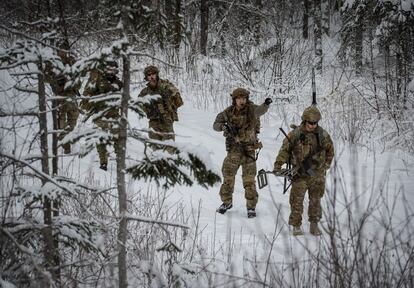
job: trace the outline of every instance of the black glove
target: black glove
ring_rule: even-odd
[[[270,98],[266,98],[264,103],[267,105],[269,105],[274,101]]]
[[[228,134],[229,130],[228,132],[228,126],[224,124],[222,126],[222,130],[223,132]]]

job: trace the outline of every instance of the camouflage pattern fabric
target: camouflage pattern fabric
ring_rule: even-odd
[[[303,202],[306,191],[309,193],[309,205],[308,216],[310,222],[317,223],[321,218],[321,206],[320,201],[324,193],[325,187],[325,179],[326,171],[331,165],[334,155],[334,148],[330,135],[322,128],[318,126],[314,132],[307,132],[305,129],[305,121],[300,126],[296,128],[288,134],[290,140],[284,139],[283,144],[276,158],[274,165],[274,171],[279,170],[283,164],[287,162],[291,152],[292,154],[292,168],[299,172],[292,180],[292,187],[290,197],[291,213],[289,219],[289,224],[295,226],[300,226],[302,222]]]
[[[60,130],[64,130],[64,132],[60,133],[58,137],[60,141],[71,131],[73,131],[77,123],[77,120],[80,114],[77,106],[75,102],[66,102],[62,104],[59,104],[57,112],[58,128]],[[65,153],[70,152],[70,143],[66,143],[62,145],[63,149],[64,147]]]
[[[101,166],[103,164],[108,164],[108,154],[107,147],[108,143],[102,139],[100,139],[100,143],[95,145],[97,146],[96,147],[100,162]],[[103,130],[108,132],[112,134],[113,135],[118,135],[118,129],[113,128],[113,125],[105,121],[100,121],[98,120],[94,123]],[[112,139],[111,139],[113,143],[114,149],[116,156],[118,153],[117,148],[118,146],[117,139],[116,137]]]
[[[150,120],[167,121],[178,121],[177,109],[183,105],[183,102],[178,89],[170,82],[167,80],[159,79],[157,85],[154,89],[149,86],[149,84],[139,93],[139,97],[143,97],[147,95],[159,95],[162,97],[156,100],[152,100],[150,104],[144,105],[144,110]]]
[[[154,89],[149,86],[149,84],[139,93],[139,97],[143,97],[147,95],[160,95],[161,99],[153,100],[149,104],[145,104],[143,108],[149,120],[149,127],[158,133],[149,132],[149,138],[158,140],[175,139],[174,135],[158,134],[161,133],[174,133],[173,122],[179,120],[178,117],[177,109],[183,105],[183,102],[178,89],[173,84],[167,80],[159,79],[157,85]]]
[[[74,83],[71,85],[67,85],[71,80],[68,75],[65,75],[57,69],[53,68],[52,64],[48,62],[45,69],[45,79],[50,85],[55,96],[66,97],[63,99],[55,100],[55,104],[57,108],[57,113],[58,129],[64,131],[58,134],[58,139],[61,140],[71,131],[75,128],[79,114],[79,109],[77,105],[76,98],[79,93],[80,83]],[[63,65],[72,65],[76,60],[72,57],[64,54],[61,58]],[[65,153],[70,151],[70,143],[62,145],[65,151]]]
[[[304,176],[296,178],[292,182],[292,186],[290,194],[289,202],[291,207],[291,212],[289,218],[289,225],[300,226],[302,222],[303,207],[303,203],[306,191],[308,191],[309,202],[308,211],[308,218],[309,222],[318,223],[320,220],[322,215],[321,208],[321,198],[323,197],[325,188],[325,173],[311,177],[309,176]]]
[[[254,159],[254,151],[249,152],[246,156],[246,152],[239,148],[232,148],[228,153],[223,162],[222,168],[223,178],[223,182],[219,192],[222,202],[227,204],[232,202],[232,195],[234,190],[235,176],[240,166],[242,167],[242,179],[245,192],[246,205],[247,209],[254,209],[258,201],[258,194],[256,190],[255,182],[256,170],[256,162]]]
[[[237,135],[229,135],[229,133],[225,133],[227,155],[223,162],[222,170],[223,176],[223,182],[220,191],[220,196],[223,203],[227,204],[232,202],[232,196],[234,189],[235,176],[240,166],[242,167],[242,178],[245,191],[246,205],[248,209],[255,209],[258,199],[258,195],[255,184],[256,168],[255,149],[257,148],[258,140],[257,135],[260,129],[259,117],[265,114],[268,110],[268,104],[256,105],[249,100],[243,109],[239,110],[233,105],[227,108],[222,112],[218,114],[213,125],[213,129],[218,132],[223,131],[224,124],[229,124],[233,126],[237,129]]]
[[[81,101],[81,108],[87,111],[88,117],[94,116],[93,121],[94,123],[103,130],[112,134],[117,136],[118,132],[114,127],[117,127],[117,122],[120,116],[119,107],[106,100],[93,102],[85,99]],[[96,70],[91,72],[83,94],[90,97],[113,92],[119,92],[124,84],[115,76],[109,77],[100,71]],[[100,160],[100,164],[108,164],[108,154],[106,145],[109,143],[102,141],[96,145],[97,150]],[[115,153],[117,154],[117,141],[116,136],[112,141],[115,149]],[[99,117],[95,116],[99,115]]]
[[[161,121],[150,120],[149,123],[149,128],[157,132],[149,132],[149,137],[152,139],[158,140],[162,141],[172,139],[170,140],[175,140],[175,136],[173,133],[173,122],[171,121],[159,122]]]
[[[117,92],[121,90],[123,83],[116,76],[112,77],[107,76],[99,70],[95,70],[91,72],[83,94],[90,97],[108,93],[113,92]],[[99,101],[90,101],[85,99],[81,101],[81,108],[87,112],[89,117],[99,112],[100,116],[99,118],[114,119],[119,119],[119,107],[112,105],[111,101],[105,100]]]
[[[257,135],[260,130],[260,122],[259,117],[265,114],[268,110],[268,106],[264,104],[260,105],[256,105],[249,101],[248,101],[246,106],[242,110],[238,111],[234,105],[227,108],[222,112],[217,115],[213,125],[213,129],[218,132],[223,131],[223,124],[229,123],[238,130],[237,135],[229,135],[225,132],[226,142],[226,150],[229,151],[234,146],[242,146],[249,151],[255,150],[255,146],[258,140]]]

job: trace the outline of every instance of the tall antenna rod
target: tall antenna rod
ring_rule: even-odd
[[[316,92],[315,75],[314,68],[312,68],[312,105],[317,105],[316,98]]]

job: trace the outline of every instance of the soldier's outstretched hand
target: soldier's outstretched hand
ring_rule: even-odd
[[[268,97],[269,98],[266,98],[264,103],[267,105],[269,105],[274,101],[272,99]]]

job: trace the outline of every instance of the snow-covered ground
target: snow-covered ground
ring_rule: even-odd
[[[167,204],[172,206],[181,203],[185,214],[199,214],[199,227],[202,241],[206,241],[212,249],[216,249],[228,241],[235,241],[241,251],[250,251],[257,241],[265,241],[276,233],[281,244],[298,241],[301,243],[305,240],[316,247],[319,238],[308,234],[309,224],[307,220],[307,201],[306,197],[303,224],[305,236],[296,238],[290,236],[287,221],[289,213],[289,192],[283,195],[283,179],[269,175],[269,186],[259,190],[259,201],[256,209],[258,217],[251,219],[247,218],[240,168],[237,175],[233,200],[233,208],[223,215],[214,212],[221,203],[219,196],[220,183],[207,189],[196,185],[192,187],[177,186],[168,191]],[[414,157],[399,151],[380,153],[361,147],[352,147],[343,143],[339,143],[334,139],[336,152],[335,161],[336,168],[332,167],[327,177],[327,187],[325,196],[322,201],[322,209],[327,206],[334,187],[334,179],[341,186],[337,191],[345,191],[349,201],[355,202],[355,198],[359,198],[362,212],[368,204],[369,197],[378,198],[384,195],[378,192],[386,190],[390,202],[398,192],[396,215],[396,222],[404,217],[403,204],[408,202],[410,206],[414,205],[414,195],[411,190],[414,186]],[[176,141],[189,143],[207,148],[216,171],[220,171],[222,162],[226,154],[223,135],[213,130],[212,126],[216,113],[194,109],[188,102],[179,111],[180,121],[175,123]],[[271,170],[284,136],[278,131],[282,120],[274,118],[263,123],[260,138],[264,145],[257,162],[257,169]],[[101,184],[115,185],[115,163],[110,164],[110,170],[106,172],[99,170],[97,152],[93,152],[88,156],[80,160],[80,167],[75,161],[73,165],[80,168],[81,178],[92,173]],[[146,119],[140,119],[131,111],[129,117],[132,129],[147,127]],[[130,181],[129,190],[133,193],[147,184],[136,181]],[[337,204],[338,211],[343,211],[346,205],[344,197],[338,193]],[[133,159],[139,149],[130,143],[128,155]],[[321,220],[322,227],[326,228],[325,219]],[[287,248],[276,243],[275,247]],[[276,108],[273,103],[269,111]],[[406,199],[403,198],[401,192],[405,192]],[[299,248],[296,253],[302,253]]]

